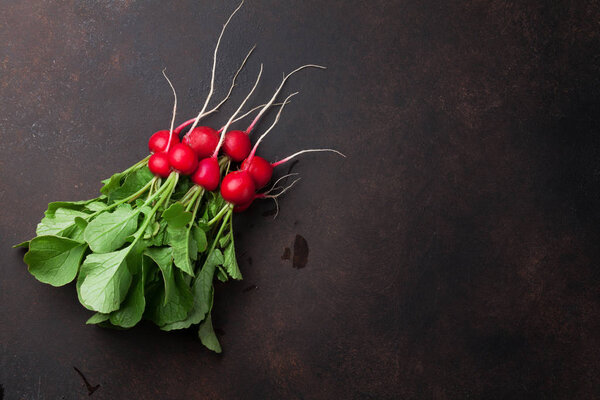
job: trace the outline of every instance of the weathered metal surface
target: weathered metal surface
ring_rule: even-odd
[[[225,92],[232,74],[252,43],[259,44],[231,104],[211,121],[218,125],[250,86],[261,62],[265,63],[265,79],[253,100],[257,105],[271,93],[283,73],[307,62],[328,65],[328,71],[306,71],[290,80],[287,92],[301,90],[260,152],[272,160],[306,147],[336,147],[348,155],[346,160],[328,154],[308,155],[293,167],[304,179],[282,199],[278,220],[271,221],[272,204],[262,203],[236,219],[238,253],[245,281],[218,286],[214,318],[225,353],[214,356],[199,344],[193,331],[167,334],[147,324],[128,331],[112,331],[83,325],[90,313],[78,304],[73,285],[57,289],[37,282],[27,271],[20,251],[9,246],[31,237],[48,201],[95,197],[100,180],[145,156],[147,136],[169,124],[172,96],[160,72],[165,66],[179,93],[179,120],[195,115],[207,91],[211,55],[220,27],[236,2],[80,1],[51,2],[5,1],[0,2],[0,239],[2,254],[0,273],[0,384],[6,399],[83,399],[97,386],[91,399],[391,398],[596,398],[600,396],[599,245],[600,95],[599,2],[421,1],[253,1],[246,4],[225,36],[219,58],[217,96]],[[296,234],[305,238],[309,251],[305,267],[293,269],[293,252]]]

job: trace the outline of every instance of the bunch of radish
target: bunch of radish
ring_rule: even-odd
[[[85,201],[50,203],[43,219],[38,225],[35,238],[16,246],[29,248],[24,258],[31,273],[40,281],[58,287],[75,280],[79,300],[84,307],[95,312],[87,322],[108,327],[131,328],[143,319],[151,320],[163,330],[183,329],[197,324],[199,336],[204,346],[219,353],[221,348],[212,326],[213,280],[243,279],[235,255],[232,215],[247,209],[255,199],[276,199],[298,180],[285,187],[276,186],[285,176],[276,181],[270,190],[262,191],[272,179],[274,168],[303,153],[318,151],[338,151],[329,149],[315,149],[303,150],[272,163],[257,155],[259,144],[276,125],[286,104],[295,93],[288,96],[280,104],[276,101],[285,83],[291,75],[305,68],[325,68],[317,65],[305,65],[286,75],[269,101],[242,114],[242,110],[259,83],[263,69],[262,64],[254,85],[235,111],[220,129],[198,125],[203,118],[217,111],[231,95],[236,79],[254,49],[249,52],[234,76],[229,91],[223,100],[212,109],[207,110],[214,88],[217,53],[223,33],[241,3],[224,25],[214,51],[210,91],[198,115],[174,128],[177,105],[175,90],[165,74],[175,98],[170,129],[157,131],[149,138],[148,147],[151,154],[131,167],[105,180],[99,197]],[[252,145],[251,135],[261,118],[274,106],[280,107],[274,121]],[[231,125],[258,112],[246,130],[230,130]]]

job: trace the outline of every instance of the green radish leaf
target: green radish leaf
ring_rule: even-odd
[[[30,241],[25,241],[23,242],[12,246],[12,248],[19,248],[24,247],[22,248],[27,247],[28,249],[30,242]]]
[[[93,212],[96,212],[104,210],[107,206],[106,202],[100,201],[99,200],[97,201],[90,202],[90,203],[85,205],[85,208]]]
[[[144,240],[148,240],[155,236],[158,232],[160,229],[160,224],[156,221],[151,222],[153,223],[149,223],[145,230],[143,237]]]
[[[176,266],[189,275],[194,276],[193,266],[194,268],[193,262],[197,257],[198,250],[196,241],[192,239],[189,227],[185,227],[175,228],[171,226],[167,226],[166,231],[166,241],[173,250],[173,258]]]
[[[87,245],[70,239],[56,236],[39,236],[31,240],[29,251],[25,254],[24,259],[25,263],[29,266],[29,272],[36,277],[39,281],[55,286],[62,286],[72,281],[76,275]]]
[[[120,304],[126,297],[132,278],[127,265],[126,259],[133,247],[129,246],[124,249],[108,253],[98,254],[93,253],[88,255],[84,261],[81,267],[77,285],[80,301],[86,308],[104,313],[109,313],[118,309]]]
[[[226,203],[224,199],[220,196],[220,194],[213,193],[213,196],[208,205],[209,217],[210,218],[214,218],[222,209],[224,207]]]
[[[189,327],[194,324],[198,324],[205,318],[206,314],[209,310],[209,305],[211,298],[212,283],[216,266],[223,264],[223,255],[218,249],[214,249],[208,256],[201,270],[197,275],[193,284],[193,306],[187,317],[183,320],[161,326],[161,329],[166,331],[178,329],[184,329]]]
[[[133,276],[133,281],[125,299],[121,304],[119,309],[110,313],[110,323],[113,325],[125,328],[130,328],[136,325],[141,319],[145,309],[144,287],[143,276],[142,272]]]
[[[174,269],[171,263],[166,268],[162,269],[164,280],[164,286],[155,286],[154,290],[150,298],[145,316],[159,326],[161,326],[185,319],[190,311],[194,302],[193,295],[190,288],[186,283],[182,272],[178,269]]]
[[[108,320],[110,318],[110,314],[96,313],[86,321],[86,324],[98,324]]]
[[[226,282],[228,281],[228,277],[224,269],[220,266],[218,266],[217,274],[217,278],[222,282]]]
[[[181,175],[179,179],[175,189],[173,193],[172,197],[178,199],[183,197],[194,184],[193,183],[188,176]]]
[[[219,240],[219,247],[221,248],[225,248],[231,239],[229,234],[225,235]]]
[[[109,178],[101,181],[103,183],[103,187],[100,189],[101,193],[108,196],[120,187],[122,178],[126,175],[122,171],[113,175]]]
[[[188,211],[185,211],[185,208],[182,203],[177,202],[174,203],[162,213],[162,218],[166,220],[169,226],[173,228],[180,228],[184,227],[191,221],[192,217],[192,213]]]
[[[146,165],[128,174],[123,182],[123,184],[113,190],[109,193],[105,193],[108,197],[109,203],[129,197],[144,187],[154,176],[150,171]]]
[[[64,233],[75,224],[75,217],[87,218],[88,214],[80,211],[64,208],[58,208],[49,216],[44,217],[38,225],[36,231],[37,236],[50,235],[63,236]]]
[[[160,223],[155,222],[152,227],[153,231],[151,232],[151,236],[145,240],[148,247],[153,246],[159,247],[167,244],[165,239],[166,233],[166,229],[167,225],[165,221],[161,219]],[[156,226],[158,226],[158,231],[156,231]],[[145,238],[148,235],[144,235]],[[148,230],[145,232],[149,233]]]
[[[64,230],[62,236],[83,243],[85,242],[83,236],[85,229],[88,224],[87,220],[80,217],[74,217],[74,224],[70,227]]]
[[[168,247],[150,247],[145,249],[144,254],[149,257],[158,265],[161,270],[172,264],[173,261],[172,256],[172,249]]]
[[[198,335],[203,345],[209,349],[217,353],[221,353],[222,349],[214,331],[212,323],[211,314],[209,313],[206,319],[199,325]]]
[[[242,275],[237,262],[235,252],[233,237],[231,241],[225,250],[224,255],[224,260],[223,265],[228,273],[233,279],[240,280],[242,279]]]
[[[204,217],[202,218],[196,222],[197,227],[201,229],[202,231],[206,233],[206,232],[210,231],[211,228],[212,227],[207,224],[207,220]]]
[[[62,201],[52,202],[48,204],[48,208],[45,212],[45,216],[50,217],[54,216],[56,210],[60,208],[65,209],[69,209],[77,211],[80,211],[87,207],[87,205],[92,203],[103,198],[105,196],[100,196],[102,197],[87,200],[71,202]]]
[[[84,239],[90,246],[91,250],[97,253],[105,253],[113,251],[122,246],[126,241],[127,237],[131,235],[137,230],[139,212],[133,210],[129,204],[123,204],[118,207],[112,212],[107,212],[99,214],[96,218],[91,221],[85,230],[84,235]]]
[[[203,253],[207,248],[208,244],[205,232],[199,227],[195,225],[192,229],[192,231],[193,237],[196,242],[197,246],[197,252],[199,253]]]

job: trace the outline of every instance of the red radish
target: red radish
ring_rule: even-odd
[[[264,187],[271,179],[273,172],[273,168],[272,164],[267,161],[263,158],[258,156],[254,156],[252,160],[246,159],[241,165],[241,169],[248,171],[252,178],[254,182],[257,189]]]
[[[329,149],[308,149],[306,150],[302,150],[274,163],[270,163],[261,157],[255,155],[251,160],[249,156],[241,165],[241,169],[246,170],[249,172],[255,183],[257,190],[265,186],[270,180],[272,176],[274,167],[276,167],[284,163],[301,154],[311,152],[323,152],[327,151],[334,152],[344,157],[346,156],[337,150]]]
[[[152,154],[148,161],[148,166],[151,172],[155,175],[164,178],[168,177],[171,171],[171,167],[169,163],[169,158],[166,152],[161,152]]]
[[[244,132],[240,130],[233,130],[226,133],[222,147],[225,154],[227,154],[233,161],[237,162],[241,162],[247,157],[251,150],[251,143],[248,135]]]
[[[197,168],[190,178],[196,184],[203,187],[206,191],[211,191],[215,190],[218,186],[220,179],[220,171],[219,164],[217,158],[208,157],[210,158],[205,158],[200,161]]]
[[[210,157],[213,153],[219,141],[219,134],[213,128],[206,126],[201,126],[195,128],[184,136],[182,142],[192,148],[199,159]]]
[[[160,130],[155,133],[151,136],[149,140],[148,145],[150,152],[154,153],[158,153],[166,151],[169,142],[169,138],[170,130]],[[179,143],[179,137],[173,132],[171,140],[171,144]]]
[[[226,201],[235,205],[242,205],[252,201],[255,194],[255,186],[251,177],[247,171],[242,170],[232,172],[225,176],[221,184],[221,195]]]
[[[178,143],[173,146],[169,152],[169,161],[170,165],[180,173],[186,175],[188,175],[194,172],[198,164],[197,157],[195,153],[190,147],[182,143]]]
[[[234,206],[233,211],[237,213],[240,213],[245,211],[249,208],[252,203],[252,201],[249,202],[245,204],[239,205]]]
[[[239,213],[247,210],[255,199],[263,199],[270,198],[274,200],[276,204],[277,210],[276,217],[279,209],[277,199],[280,196],[288,190],[297,183],[301,179],[299,178],[292,182],[288,187],[282,188],[277,187],[277,183],[284,179],[297,174],[288,174],[281,177],[276,181],[271,189],[264,193],[255,194],[249,202],[234,206],[233,212]],[[277,189],[282,189],[278,194],[270,194]]]

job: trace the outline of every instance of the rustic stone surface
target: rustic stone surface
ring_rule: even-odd
[[[245,281],[217,286],[214,320],[225,352],[220,356],[205,351],[193,332],[165,333],[147,324],[128,331],[112,331],[83,325],[90,314],[78,304],[73,285],[57,289],[37,282],[27,271],[20,251],[9,246],[31,237],[48,201],[95,197],[100,180],[144,157],[149,134],[168,125],[173,98],[160,72],[165,66],[179,93],[179,121],[196,113],[207,91],[212,50],[222,23],[236,3],[182,1],[173,3],[134,1],[2,2],[0,21],[0,241],[3,254],[0,271],[0,391],[6,399],[185,399],[282,398],[315,399],[596,398],[600,396],[600,278],[598,269],[600,234],[600,57],[600,2],[432,1],[313,1],[281,2],[264,0],[246,3],[223,40],[217,77],[218,96],[226,91],[228,80],[252,43],[259,43],[231,103],[210,122],[218,125],[250,86],[261,62],[265,63],[264,81],[254,98],[256,105],[270,94],[284,72],[309,61],[324,64],[328,71],[306,71],[290,80],[286,92],[301,90],[260,152],[274,160],[306,147],[337,147],[349,157],[344,160],[329,154],[307,155],[293,167],[304,179],[280,201],[278,220],[272,221],[272,203],[261,203],[236,219],[238,254]],[[311,248],[305,268],[296,269],[280,256],[299,234]],[[87,377],[87,386],[74,368]]]

